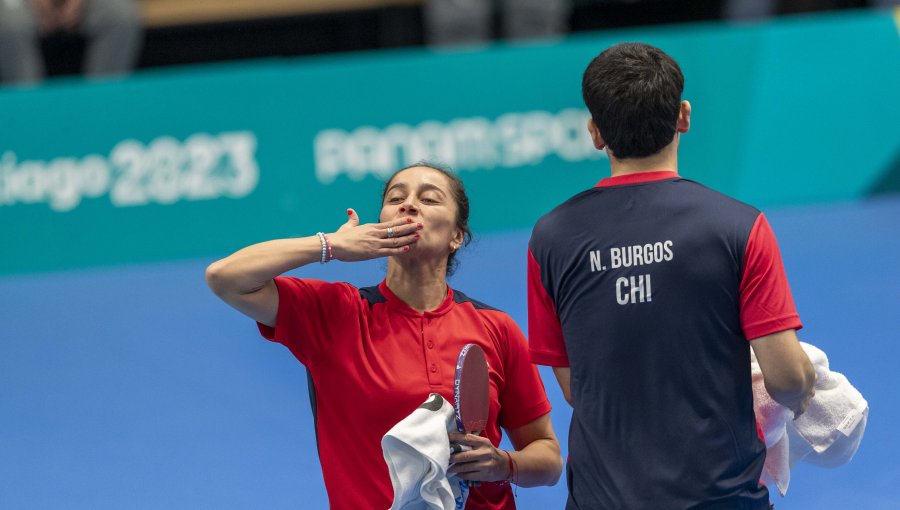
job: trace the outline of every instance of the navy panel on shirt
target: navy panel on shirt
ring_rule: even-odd
[[[767,508],[768,491],[758,483],[766,451],[758,436],[752,404],[749,346],[741,328],[739,291],[747,239],[760,211],[672,173],[671,178],[611,187],[598,187],[578,194],[542,218],[535,227],[529,249],[540,273],[540,282],[558,316],[570,368],[573,405],[567,473],[570,492],[568,508],[623,508],[638,509],[683,508],[718,502],[728,508]]]

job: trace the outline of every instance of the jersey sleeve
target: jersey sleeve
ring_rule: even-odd
[[[537,368],[529,359],[528,344],[522,332],[513,320],[504,314],[507,340],[507,348],[504,360],[504,384],[499,396],[500,406],[499,421],[501,426],[506,429],[514,429],[525,425],[550,412],[551,406]]]
[[[740,287],[740,312],[741,324],[745,337],[750,340],[789,329],[800,329],[802,325],[793,300],[780,253],[774,233],[764,215],[760,212],[751,230],[746,247]]]
[[[261,335],[268,340],[283,344],[305,365],[309,366],[331,337],[331,329],[347,320],[347,315],[357,309],[358,291],[347,283],[331,283],[318,280],[289,277],[275,277],[275,283],[278,290],[279,302],[275,328],[257,322]]]
[[[569,363],[561,328],[555,305],[552,300],[543,283],[540,265],[529,247],[528,254],[527,277],[528,327],[529,346],[531,361],[536,364],[560,367],[568,367]]]

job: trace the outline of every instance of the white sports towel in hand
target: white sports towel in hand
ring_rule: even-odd
[[[469,489],[466,483],[454,474],[448,475],[450,448],[447,431],[457,431],[453,406],[438,394],[431,394],[425,402],[411,414],[393,427],[382,439],[383,455],[388,466],[394,490],[394,500],[390,510],[460,510],[464,508]]]
[[[767,447],[767,455],[762,475],[764,482],[776,484],[782,496],[786,494],[790,480],[790,469],[800,461],[826,467],[837,467],[850,461],[859,447],[867,423],[868,403],[842,374],[830,371],[828,359],[824,352],[812,345],[801,342],[802,347],[810,359],[816,372],[815,394],[804,413],[794,421],[793,412],[773,400],[765,390],[763,378],[755,356],[751,356],[754,402],[757,419],[764,434]]]

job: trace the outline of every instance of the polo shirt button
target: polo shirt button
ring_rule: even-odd
[[[431,341],[430,340],[427,344],[427,346],[429,349],[433,349],[434,345],[435,344]]]
[[[437,372],[437,368],[436,364],[431,364],[431,365],[430,369],[432,373],[433,373]]]

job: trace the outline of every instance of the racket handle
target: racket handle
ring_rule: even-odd
[[[471,488],[476,487],[480,487],[482,482],[478,481],[470,480],[468,481],[467,482],[467,486]],[[473,435],[478,436],[480,435],[480,432],[476,431],[472,431],[474,432],[466,432]]]
[[[450,443],[450,453],[451,455],[462,452],[471,450],[471,447],[457,443]]]

